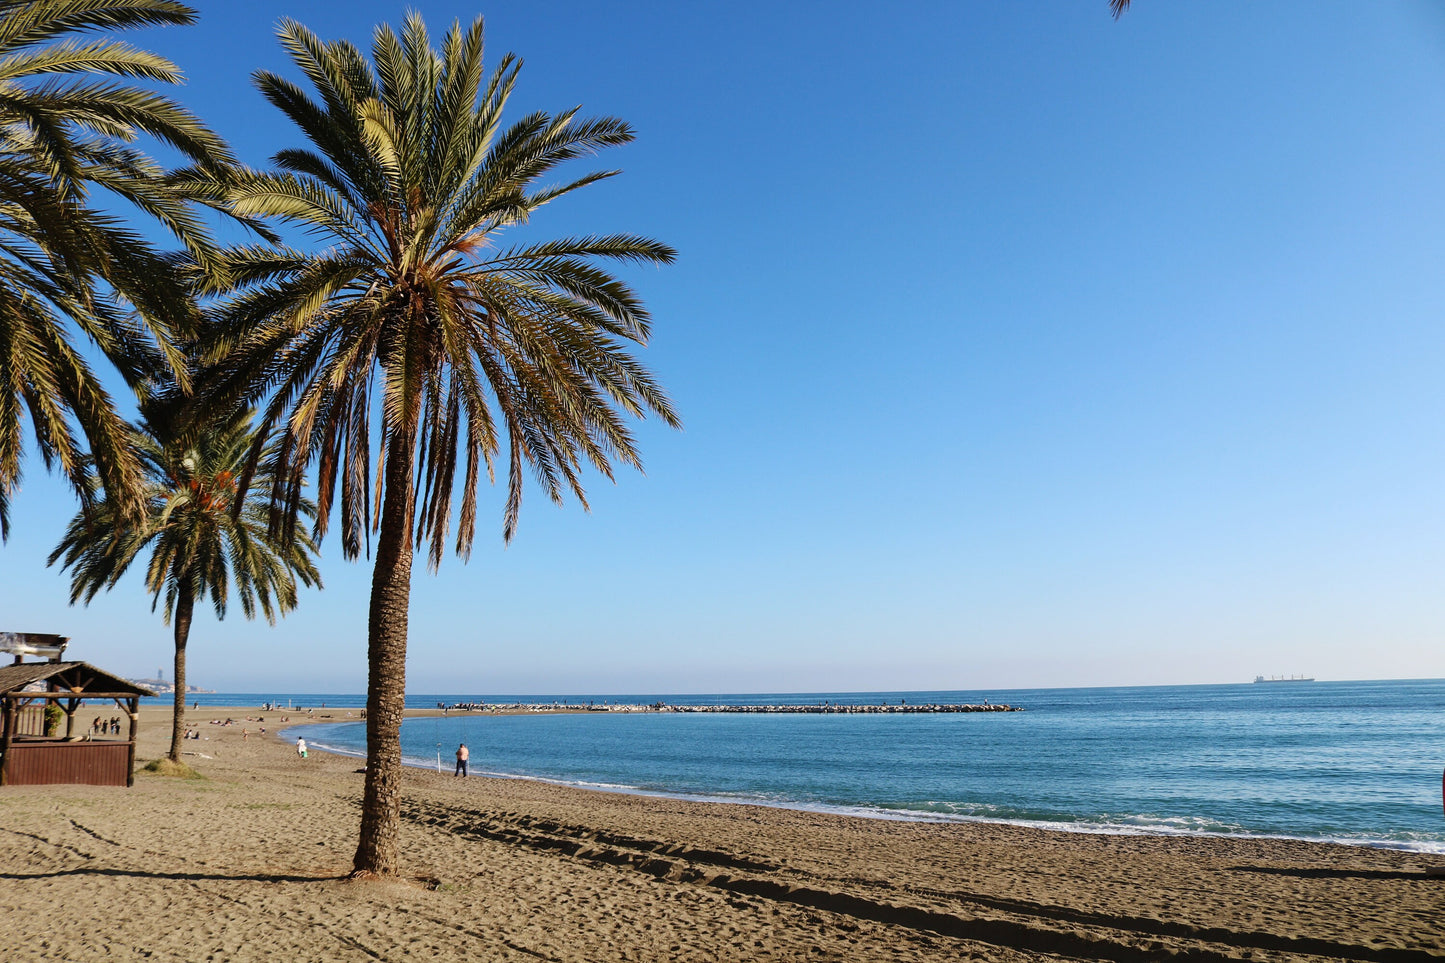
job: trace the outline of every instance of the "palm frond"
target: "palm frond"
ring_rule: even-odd
[[[253,445],[250,464],[269,473],[273,526],[285,527],[307,472],[316,472],[318,538],[339,505],[344,554],[356,556],[386,523],[374,507],[384,503],[394,458],[406,457],[408,530],[429,544],[428,564],[438,565],[446,546],[466,555],[475,533],[478,486],[504,452],[509,462],[502,535],[515,533],[527,472],[553,501],[571,495],[585,502],[585,472],[611,478],[613,464],[641,464],[627,419],[655,415],[671,426],[680,423],[667,395],[626,349],[650,338],[651,320],[643,301],[603,263],[667,264],[677,256],[666,244],[624,232],[498,248],[495,235],[553,201],[618,173],[605,169],[542,184],[558,167],[632,140],[632,128],[617,118],[534,112],[505,127],[501,115],[517,83],[521,62],[509,55],[486,71],[481,19],[452,25],[436,50],[420,15],[409,15],[398,31],[383,25],[373,33],[369,62],[349,43],[324,41],[295,21],[283,21],[277,33],[308,89],[272,72],[257,73],[257,88],[295,123],[306,144],[277,153],[278,173],[247,177],[232,191],[233,212],[302,226],[323,243],[322,254],[240,247],[219,257],[223,319],[207,357],[225,358],[212,389],[229,404],[260,403],[259,427],[278,436],[265,461]]]
[[[65,475],[86,508],[102,493],[115,510],[138,521],[143,503],[138,462],[126,443],[123,421],[71,339],[78,334],[110,357],[128,384],[137,384],[147,366],[164,363],[181,386],[187,367],[175,341],[193,334],[197,317],[188,287],[191,270],[158,250],[143,234],[88,202],[97,191],[128,202],[137,213],[160,224],[183,245],[202,271],[212,267],[214,244],[193,206],[218,201],[215,188],[234,162],[226,145],[195,116],[159,91],[130,81],[172,85],[183,80],[179,68],[164,58],[102,33],[194,21],[193,8],[166,0],[18,0],[0,6],[0,333],[9,365],[24,363],[29,383],[0,385],[0,536],[6,536],[9,503],[19,476],[20,453],[13,442],[27,413],[42,462]],[[141,137],[171,146],[196,163],[196,174],[173,178],[133,142]]]

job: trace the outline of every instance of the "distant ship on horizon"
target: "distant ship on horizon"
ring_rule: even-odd
[[[1266,677],[1262,675],[1257,675],[1254,680],[1254,683],[1295,682],[1313,682],[1316,680],[1312,677],[1294,676]]]

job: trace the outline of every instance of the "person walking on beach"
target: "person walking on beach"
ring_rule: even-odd
[[[453,776],[460,776],[464,778],[467,776],[467,765],[469,757],[469,750],[465,743],[461,743],[456,752],[456,769]]]
[[[307,747],[304,738],[298,738],[296,746],[298,755],[301,759],[307,759]]]

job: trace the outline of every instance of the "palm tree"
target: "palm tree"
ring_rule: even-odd
[[[225,617],[232,582],[246,618],[254,618],[258,606],[269,622],[297,605],[297,580],[308,587],[321,585],[313,560],[316,548],[308,533],[294,529],[285,537],[271,531],[268,508],[257,497],[240,502],[238,482],[253,440],[248,417],[231,418],[188,437],[176,430],[177,403],[162,395],[143,392],[142,410],[146,416],[131,436],[148,481],[145,491],[146,518],[137,526],[120,511],[113,500],[104,496],[75,514],[48,562],[71,570],[71,602],[89,602],[103,589],[110,590],[144,551],[150,551],[144,585],[153,595],[152,610],[164,599],[164,618],[174,631],[174,712],[169,760],[180,765],[186,702],[186,651],[196,602],[209,596],[218,620]],[[303,499],[299,504],[301,512],[314,516],[314,506]]]
[[[632,289],[597,265],[602,258],[649,265],[671,262],[675,252],[656,241],[623,233],[498,246],[504,230],[525,224],[542,205],[617,172],[605,170],[552,186],[536,183],[564,162],[633,140],[632,130],[618,119],[532,113],[504,129],[501,118],[521,64],[509,55],[484,72],[482,20],[452,26],[439,53],[431,47],[423,19],[413,13],[399,36],[385,24],[374,32],[370,62],[349,42],[322,42],[297,22],[282,21],[279,38],[319,97],[268,71],[254,75],[261,92],[302,130],[310,147],[282,151],[273,158],[279,171],[256,176],[233,194],[235,213],[300,225],[327,244],[315,253],[261,246],[233,250],[225,261],[235,287],[223,310],[231,335],[213,346],[225,358],[223,376],[206,385],[213,399],[267,400],[258,420],[262,431],[280,433],[275,458],[263,461],[280,525],[293,519],[304,476],[315,467],[320,537],[339,494],[342,550],[353,559],[376,537],[368,632],[367,766],[361,827],[353,877],[392,876],[399,872],[400,742],[413,540],[428,541],[432,569],[446,553],[458,468],[462,479],[453,548],[465,559],[473,542],[481,472],[490,478],[503,445],[509,462],[502,536],[514,535],[527,465],[554,502],[571,492],[586,506],[582,475],[590,468],[611,479],[613,462],[641,464],[625,417],[654,413],[671,426],[679,423],[662,389],[626,351],[626,342],[646,343],[651,319]],[[372,517],[372,470],[380,511]]]
[[[48,468],[57,465],[84,501],[92,496],[84,449],[74,427],[85,437],[100,481],[117,509],[139,518],[142,467],[127,445],[127,427],[76,344],[76,332],[100,347],[133,385],[155,354],[169,359],[178,378],[184,374],[169,336],[192,325],[195,316],[173,263],[115,217],[91,207],[89,198],[98,188],[160,222],[204,265],[211,264],[207,235],[192,205],[213,198],[231,160],[226,144],[177,103],[130,80],[169,84],[183,79],[176,65],[121,41],[84,34],[194,22],[195,11],[171,0],[14,0],[0,5],[0,540],[8,536],[9,502],[22,477],[23,421],[28,410],[38,451]],[[130,143],[143,134],[160,141],[198,163],[195,169],[168,173]]]

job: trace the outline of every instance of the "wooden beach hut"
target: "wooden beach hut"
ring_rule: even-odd
[[[0,786],[62,784],[129,786],[133,784],[139,699],[154,693],[81,661],[22,662],[18,653],[14,664],[0,667]],[[128,724],[125,735],[97,736],[93,733],[76,734],[75,714],[85,700],[112,700],[123,712]],[[45,707],[58,705],[64,714],[63,734],[46,732]],[[65,640],[58,636],[25,635],[29,646],[46,646],[63,653]],[[17,634],[1,633],[13,640]]]

